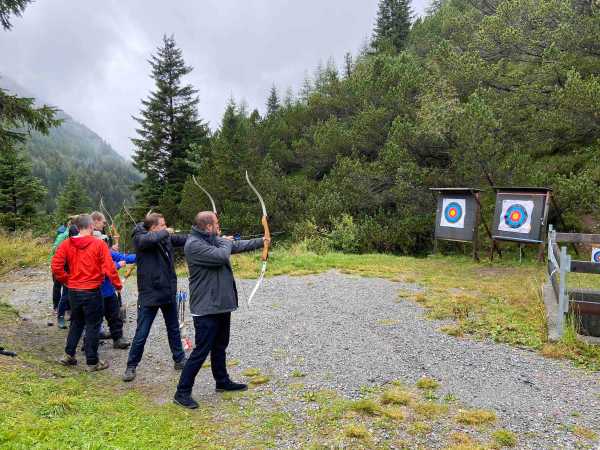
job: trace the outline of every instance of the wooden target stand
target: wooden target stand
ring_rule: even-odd
[[[535,245],[539,246],[538,258],[539,262],[544,260],[548,223],[548,217],[552,196],[552,189],[544,187],[494,187],[496,194],[496,203],[494,215],[492,240],[497,246],[500,241],[515,242],[519,244],[519,257],[521,261],[523,245]],[[493,251],[490,256],[490,260],[493,260]]]
[[[481,216],[480,189],[472,188],[429,188],[438,194],[434,240],[434,254],[438,252],[439,240],[472,244],[472,256],[475,261],[479,261],[479,228],[482,224],[492,242],[491,255],[495,250],[501,255],[499,249],[493,239],[490,229]]]

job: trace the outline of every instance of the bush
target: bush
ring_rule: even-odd
[[[358,229],[353,220],[352,216],[344,213],[342,216],[336,219],[330,219],[333,224],[333,229],[328,235],[329,240],[333,249],[336,250],[349,253],[356,253],[359,249],[358,232],[357,234]]]

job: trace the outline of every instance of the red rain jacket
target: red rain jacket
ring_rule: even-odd
[[[93,236],[77,236],[68,239],[61,243],[51,261],[51,269],[56,279],[70,289],[83,290],[99,289],[106,275],[117,290],[122,290],[122,284],[107,246],[103,241]],[[65,270],[65,262],[68,268],[68,274]]]

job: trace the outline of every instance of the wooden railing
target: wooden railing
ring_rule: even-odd
[[[600,235],[592,234],[564,233],[558,233],[550,225],[548,235],[548,262],[547,267],[548,277],[554,296],[554,301],[558,303],[558,308],[556,320],[556,335],[559,339],[563,335],[565,315],[570,311],[577,314],[600,315],[600,291],[589,289],[568,289],[568,276],[569,272],[581,273],[600,274],[600,264],[589,261],[572,260],[565,245],[559,248],[558,243],[583,244],[600,244]]]

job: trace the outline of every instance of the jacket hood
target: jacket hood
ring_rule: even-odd
[[[87,247],[97,240],[97,238],[93,236],[82,236],[80,237],[73,237],[69,238],[70,241],[72,245],[79,249],[83,249]]]
[[[204,231],[202,231],[195,226],[192,226],[191,233],[208,242],[212,243],[216,242],[217,236],[213,234],[208,233]]]
[[[132,232],[132,237],[136,236],[138,234],[144,234],[148,232],[148,231],[144,226],[143,222],[139,222],[141,223],[137,223]]]

